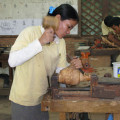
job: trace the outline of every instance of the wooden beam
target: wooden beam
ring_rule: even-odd
[[[109,10],[109,0],[103,0],[102,11],[102,17],[103,21],[104,19],[108,14]]]
[[[42,104],[42,109],[43,111],[60,112],[82,112],[99,113],[112,113],[119,114],[120,112],[120,100],[116,99],[115,100],[113,99],[101,99],[88,97],[84,97],[77,99],[78,98],[60,99],[62,100],[56,99],[58,100],[51,99],[49,95],[48,95],[46,99],[46,95],[42,101],[41,106]],[[50,109],[45,109],[48,108]]]
[[[78,0],[78,13],[79,17],[78,30],[78,36],[81,37],[81,0]]]

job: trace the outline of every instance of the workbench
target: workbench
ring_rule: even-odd
[[[89,97],[84,97],[77,99],[73,98],[71,99],[67,98],[69,99],[60,99],[54,100],[56,99],[51,99],[51,97],[48,92],[44,97],[41,104],[42,106],[42,111],[48,111],[55,112],[59,112],[59,120],[66,120],[66,113],[71,112],[78,112],[83,113],[81,112],[96,113],[113,113],[114,119],[115,120],[120,120],[120,98],[114,99],[104,99],[92,98],[88,96]]]
[[[59,114],[59,120],[66,120],[67,118],[66,112],[67,113],[75,112],[78,113],[104,113],[104,114],[108,113],[107,116],[109,113],[113,113],[114,120],[120,120],[120,98],[118,97],[117,97],[113,99],[109,99],[95,98],[91,97],[90,92],[91,91],[81,91],[81,94],[84,94],[80,97],[73,97],[61,98],[57,92],[59,91],[55,91],[58,96],[57,97],[59,99],[52,99],[55,98],[57,96],[53,97],[48,93],[46,94],[43,99],[41,104],[42,106],[42,111],[58,112]],[[91,55],[89,59],[90,60],[89,62],[91,66],[95,68],[94,72],[96,73],[98,77],[102,77],[106,74],[104,73],[111,73],[112,77],[113,75],[113,70],[111,66],[111,55],[120,53],[120,50],[115,48],[109,48],[107,49],[100,49],[92,50],[90,51]],[[82,83],[76,86],[78,87],[85,87],[90,85],[90,82],[80,82]],[[76,51],[78,57],[79,55],[80,57],[80,51]],[[73,92],[72,96],[75,95]],[[77,94],[77,91],[76,92]]]
[[[53,99],[49,92],[44,97],[41,104],[42,106],[42,111],[57,112],[59,112],[59,120],[66,120],[66,113],[75,112],[81,113],[85,112],[92,113],[113,113],[114,115],[114,120],[120,120],[120,98],[118,97],[117,97],[114,99],[106,99],[92,98],[90,95],[90,91],[81,91],[81,97],[69,97],[62,99]],[[113,71],[111,67],[100,67],[95,69],[95,73],[99,76],[104,76],[105,73],[108,72],[112,74]],[[79,87],[89,86],[89,82],[81,82],[82,83],[76,86]],[[77,91],[76,92],[77,94]]]

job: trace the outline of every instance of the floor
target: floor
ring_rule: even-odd
[[[10,105],[10,101],[8,100],[8,96],[0,96],[0,120],[11,120],[11,117],[10,112],[11,114],[10,110],[11,111]]]

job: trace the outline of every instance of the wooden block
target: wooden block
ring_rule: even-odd
[[[92,68],[93,67],[110,67],[111,63],[111,57],[109,56],[89,56],[89,62]]]

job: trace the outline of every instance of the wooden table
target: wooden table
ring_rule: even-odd
[[[51,96],[47,93],[44,97],[41,104],[42,106],[42,111],[46,111],[57,112],[61,113],[59,115],[59,120],[66,120],[66,113],[69,112],[78,112],[82,113],[80,112],[96,113],[113,113],[114,119],[115,120],[120,120],[120,98],[112,99],[104,99],[92,98],[88,95],[87,97],[82,97],[78,99],[79,98],[71,98],[63,99],[59,100],[61,99],[54,100],[56,99],[51,99]]]

